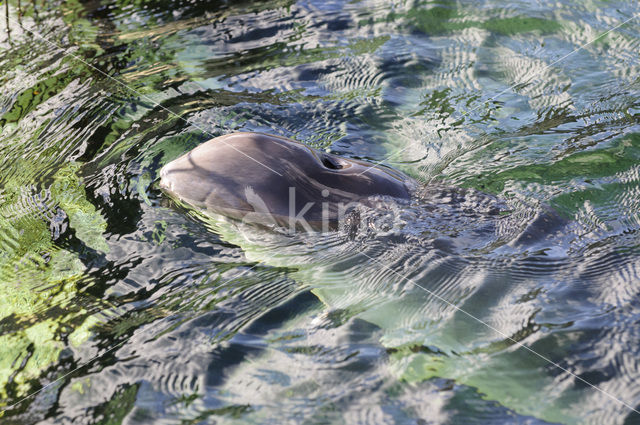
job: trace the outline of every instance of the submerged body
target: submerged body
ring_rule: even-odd
[[[326,313],[339,312],[340,317],[356,317],[370,323],[380,335],[380,344],[388,354],[389,369],[400,381],[417,382],[439,377],[477,388],[479,393],[519,413],[556,422],[575,422],[579,415],[572,406],[588,404],[573,387],[561,388],[561,396],[542,402],[536,396],[558,389],[556,375],[548,372],[549,364],[516,343],[533,331],[519,324],[532,324],[540,308],[537,298],[530,295],[539,285],[526,270],[542,270],[543,279],[550,279],[561,257],[546,254],[549,246],[562,244],[561,238],[546,240],[566,222],[549,210],[527,213],[501,214],[507,208],[499,199],[479,191],[438,185],[420,185],[402,173],[368,163],[330,156],[285,138],[252,133],[239,133],[211,140],[163,167],[161,185],[170,195],[196,207],[240,220],[220,220],[216,214],[209,223],[222,239],[242,248],[248,260],[288,269],[288,276],[309,287],[327,308]],[[403,226],[399,231],[362,232],[355,239],[340,232],[301,234],[287,237],[256,226],[247,217],[263,212],[283,225],[290,217],[290,189],[294,187],[296,216],[302,209],[311,222],[331,210],[331,219],[339,220],[337,209],[325,209],[326,204],[356,203],[363,206],[362,223],[391,211],[385,205],[407,201],[394,212]],[[504,255],[503,248],[512,253],[515,246],[534,253],[520,256]],[[508,323],[493,324],[507,311]],[[490,261],[484,261],[490,251],[496,256]],[[366,229],[385,230],[367,223]]]

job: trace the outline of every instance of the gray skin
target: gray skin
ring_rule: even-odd
[[[164,166],[161,171],[161,188],[171,196],[198,208],[241,220],[248,220],[258,224],[301,227],[307,230],[323,230],[336,227],[348,207],[356,204],[375,205],[375,200],[390,198],[408,200],[417,185],[414,180],[401,173],[385,167],[357,160],[348,159],[319,151],[287,138],[259,133],[234,133],[210,140]]]

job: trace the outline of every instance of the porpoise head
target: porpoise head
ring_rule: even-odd
[[[160,187],[171,196],[198,208],[237,219],[263,224],[319,230],[334,227],[348,209],[356,204],[371,205],[371,199],[387,198],[410,199],[414,181],[400,172],[364,161],[349,159],[322,152],[287,138],[258,133],[234,133],[210,140],[164,166],[161,171]]]

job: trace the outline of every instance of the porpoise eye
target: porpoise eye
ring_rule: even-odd
[[[340,161],[339,160],[328,155],[322,155],[322,164],[327,168],[335,170],[339,170],[340,169],[345,168],[345,164]]]

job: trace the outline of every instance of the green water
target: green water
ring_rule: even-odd
[[[628,1],[546,2],[355,1],[171,2],[155,1],[11,2],[0,7],[0,349],[0,405],[3,423],[514,423],[640,423],[639,355],[640,183],[640,16],[640,5]],[[403,228],[396,233],[308,235],[289,237],[214,221],[171,201],[157,189],[158,172],[164,164],[210,138],[234,131],[259,131],[281,135],[344,156],[388,163],[430,186],[438,182],[493,194],[512,213],[498,221],[429,199],[406,208]],[[550,210],[563,219],[554,227],[535,227],[535,216]],[[538,237],[525,245],[513,241],[533,227]]]

